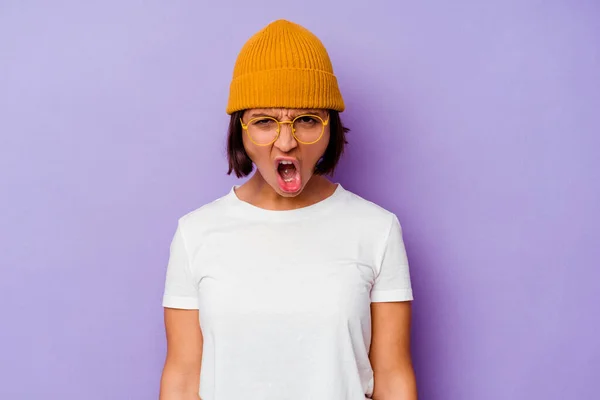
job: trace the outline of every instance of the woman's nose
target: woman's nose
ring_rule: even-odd
[[[281,123],[280,126],[280,132],[278,138],[274,144],[278,148],[283,152],[288,152],[297,146],[297,142],[292,132],[292,125],[288,123]]]

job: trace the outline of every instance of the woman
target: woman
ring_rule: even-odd
[[[249,180],[226,195],[182,217],[173,238],[163,300],[167,338],[167,355],[161,382],[161,400],[311,400],[355,400],[369,398],[380,400],[416,400],[416,388],[409,347],[411,284],[400,224],[395,215],[329,181],[325,176],[333,171],[345,146],[345,131],[338,114],[345,108],[327,52],[318,38],[301,26],[281,19],[266,26],[247,42],[236,60],[227,111],[231,116],[228,140],[229,173],[242,177],[256,171]]]

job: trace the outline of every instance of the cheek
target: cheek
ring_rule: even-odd
[[[304,160],[309,161],[309,164],[315,165],[324,154],[329,142],[330,137],[329,132],[325,132],[324,135],[320,141],[314,144],[304,146],[302,150]]]
[[[243,142],[246,153],[255,165],[260,166],[265,162],[270,162],[270,157],[269,153],[270,149],[270,146],[265,146],[263,147],[255,145],[244,136]]]

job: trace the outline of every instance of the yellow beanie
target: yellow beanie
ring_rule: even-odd
[[[319,39],[307,29],[297,24],[284,20],[278,20],[269,24],[248,40],[239,53],[234,69],[226,113],[231,114],[236,111],[254,108],[319,108],[343,111],[345,107],[327,51]]]

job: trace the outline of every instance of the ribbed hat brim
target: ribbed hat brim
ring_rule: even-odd
[[[236,111],[255,108],[309,108],[330,109],[342,112],[345,107],[338,85],[336,77],[332,74],[323,71],[307,69],[281,69],[260,71],[243,75],[233,79],[230,85],[230,94],[226,112],[230,114]]]

